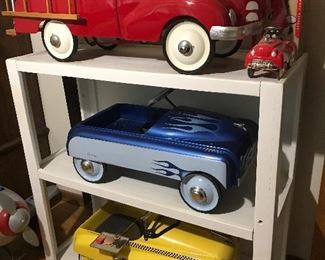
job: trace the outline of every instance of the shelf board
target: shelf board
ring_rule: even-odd
[[[258,78],[252,79],[248,78],[246,69],[244,69],[244,56],[245,52],[241,51],[230,57],[226,58],[215,58],[206,70],[204,75],[183,75],[176,72],[169,66],[166,60],[163,56],[161,46],[142,44],[124,44],[111,51],[100,50],[95,48],[79,50],[73,62],[60,62],[56,61],[45,52],[31,54],[11,59],[16,61],[18,71],[32,73],[72,77],[114,82],[179,89],[243,95],[254,96],[259,96],[260,92],[261,79],[268,81],[278,82],[277,80],[264,78]]]
[[[69,245],[67,245],[69,246],[61,250],[58,256],[58,259],[63,260],[77,260],[79,259],[78,255],[73,249],[73,245],[71,244]]]
[[[177,187],[177,182],[161,177],[114,167],[109,172],[113,176],[118,178],[106,183],[94,184],[84,181],[77,173],[73,167],[72,158],[67,155],[65,151],[60,151],[49,159],[39,171],[39,176],[41,179],[107,199],[140,208],[177,219],[190,223],[248,240],[252,240],[253,235],[254,217],[254,202],[255,194],[253,194],[255,181],[245,180],[241,187],[225,192],[223,205],[216,214],[205,214],[197,212],[189,208],[181,199]],[[158,185],[163,182],[167,185]],[[159,179],[151,179],[156,177]]]

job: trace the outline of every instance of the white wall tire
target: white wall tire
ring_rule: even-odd
[[[215,210],[219,204],[221,197],[221,192],[218,184],[216,180],[212,177],[210,175],[198,173],[191,173],[193,174],[186,175],[181,182],[179,187],[179,191],[182,198],[187,205],[193,209],[197,211],[205,213],[209,213],[215,211]]]
[[[103,164],[92,161],[89,161],[76,158],[73,158],[73,163],[76,170],[79,175],[85,180],[89,182],[96,183],[103,181],[105,168]],[[85,169],[84,165],[86,162],[89,166],[89,169],[91,168],[91,170],[86,170]]]
[[[73,36],[68,26],[62,22],[58,21],[49,21],[44,24],[42,31],[42,37],[43,43],[48,53],[55,59],[59,61],[67,61],[71,59],[77,50],[78,46],[78,41],[77,37]]]
[[[200,25],[192,21],[183,21],[172,25],[168,27],[166,36],[164,40],[164,44],[163,48],[165,56],[169,64],[177,71],[184,74],[197,74],[209,63],[213,56],[214,52],[214,46],[210,39],[208,34],[204,28]],[[180,48],[184,42],[186,46],[184,48]]]
[[[226,57],[230,56],[234,54],[238,51],[241,46],[242,42],[242,40],[236,40],[232,41],[216,41],[215,44],[215,56],[218,57]]]

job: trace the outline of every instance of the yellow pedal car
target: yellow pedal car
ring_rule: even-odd
[[[193,260],[234,260],[236,251],[232,240],[209,230],[181,222],[162,216],[119,204],[110,203],[100,209],[76,230],[73,241],[75,251],[80,255],[82,260],[122,260],[126,259],[131,260],[166,260],[170,259]]]

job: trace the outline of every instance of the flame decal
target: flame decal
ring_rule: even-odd
[[[219,120],[216,119],[208,116],[191,114],[184,113],[176,116],[172,116],[169,118],[177,123],[166,123],[164,127],[163,128],[167,129],[176,130],[181,132],[190,133],[195,133],[202,132],[209,133],[215,135],[218,128],[218,124]]]
[[[159,161],[155,160],[154,163],[155,165],[161,167],[159,168],[151,168],[158,174],[168,176],[179,176],[181,180],[182,179],[184,175],[190,172],[178,167],[172,163],[168,161]]]

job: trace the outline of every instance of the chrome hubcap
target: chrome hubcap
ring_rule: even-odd
[[[202,188],[198,187],[192,187],[190,190],[191,195],[192,199],[200,203],[206,202],[207,200],[207,196],[205,192]]]
[[[184,40],[180,42],[178,46],[178,50],[182,55],[186,56],[190,56],[192,54],[193,50],[193,45],[188,41]]]
[[[88,174],[93,175],[95,174],[94,170],[94,166],[92,162],[90,161],[83,161],[82,160],[81,165],[82,170]]]
[[[57,48],[59,48],[61,46],[61,42],[59,37],[57,35],[53,34],[52,34],[50,38],[50,41],[51,45]]]

